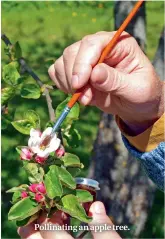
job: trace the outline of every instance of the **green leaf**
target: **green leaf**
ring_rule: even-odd
[[[15,95],[15,89],[11,87],[5,87],[7,88],[3,88],[1,92],[1,105],[4,105],[8,103],[8,101],[12,99]]]
[[[28,197],[26,198],[25,198],[19,201],[11,207],[11,208],[8,214],[8,219],[11,220],[22,220],[34,214],[40,210],[41,209],[41,205],[36,202],[32,200]]]
[[[49,127],[53,127],[54,126],[54,122],[52,121],[48,121],[45,126],[45,129]]]
[[[27,217],[29,218],[26,218],[20,221],[16,221],[17,228],[18,227],[22,227],[28,224],[28,220],[29,221],[31,217]]]
[[[93,197],[91,193],[86,190],[80,189],[75,189],[75,190],[68,188],[64,186],[63,189],[63,195],[71,194],[76,196],[77,197],[79,202],[82,203],[91,202],[93,201]]]
[[[64,121],[62,125],[62,128],[68,127],[67,126],[72,124],[73,121],[78,120],[79,116],[79,110],[80,112],[79,105],[77,102],[72,108],[68,115]],[[67,104],[71,97],[67,97],[67,99],[65,100],[57,106],[56,110],[55,114],[56,112],[56,118],[58,118],[63,110]]]
[[[40,118],[38,114],[36,112],[32,110],[29,110],[24,113],[24,117],[28,120],[34,123],[35,123],[35,129],[38,128],[40,128]]]
[[[27,189],[28,187],[28,185],[27,184],[23,184],[17,187],[13,187],[5,192],[8,193],[19,192],[17,191],[21,192]]]
[[[14,58],[17,59],[21,58],[22,56],[22,50],[18,41],[13,45],[13,47],[12,51],[14,52]]]
[[[19,227],[21,227],[29,224],[35,220],[39,217],[39,212],[38,212],[33,215],[20,221],[16,221],[16,225]]]
[[[14,86],[15,86],[20,83],[20,77],[21,77],[17,69],[17,64],[16,62],[12,62],[8,64],[3,67],[2,76],[3,80],[8,84]]]
[[[20,198],[21,200],[21,192],[20,191],[16,191],[16,193],[15,191],[12,197],[12,202],[13,204],[16,203]]]
[[[66,194],[71,194],[76,195],[76,190],[74,189],[69,188],[64,185],[63,188],[63,196],[68,195]]]
[[[23,168],[25,169],[29,177],[29,181],[32,183],[39,183],[43,181],[44,172],[43,168],[36,163],[27,163]]]
[[[1,118],[1,128],[2,130],[7,129],[7,128],[11,122],[10,119],[11,119],[10,115],[2,115]]]
[[[70,153],[65,153],[65,155],[60,159],[64,162],[64,166],[67,167],[78,167],[82,168],[82,164],[80,162],[80,158],[79,160],[78,156],[75,155]]]
[[[37,84],[26,84],[22,86],[21,90],[20,94],[21,92],[21,97],[31,99],[38,99],[40,96],[41,95],[40,88]]]
[[[10,51],[11,47],[9,45],[5,47],[4,50],[5,54],[10,57]]]
[[[69,167],[67,168],[68,172],[73,176],[71,177],[76,177],[81,171],[81,169],[79,168],[73,168],[75,167],[71,168],[73,167]]]
[[[70,194],[65,196],[64,196],[61,200],[59,204],[56,204],[56,205],[58,209],[63,211],[67,213],[71,216],[78,219],[79,220],[83,222],[87,222],[86,223],[90,222],[92,218],[87,216],[85,211],[81,204],[79,202],[76,196]]]
[[[19,155],[21,154],[21,149],[25,147],[28,147],[26,146],[18,146],[17,145],[16,150]]]
[[[46,188],[47,194],[50,199],[52,199],[59,196],[60,197],[61,197],[63,192],[61,182],[60,183],[58,168],[54,165],[53,165],[49,167],[49,171],[48,172],[45,176],[45,178],[44,183]]]
[[[81,136],[78,131],[78,130],[72,127],[71,127],[69,131],[65,132],[64,133],[63,135],[67,142],[68,146],[73,147],[71,148],[75,148],[79,146],[81,140]]]
[[[16,43],[11,46],[9,46],[6,50],[6,54],[10,57],[12,61],[17,60],[22,57],[22,52],[19,42],[17,41]]]
[[[70,173],[64,168],[58,167],[58,170],[60,181],[65,185],[72,189],[75,189],[76,188],[76,184],[75,181]]]
[[[20,120],[11,122],[11,123],[15,129],[19,131],[20,133],[24,134],[29,135],[30,133],[31,128],[35,128],[35,123],[31,121],[24,119],[25,120]]]
[[[79,202],[83,203],[88,202],[92,202],[93,201],[93,197],[90,192],[89,192],[85,190],[80,189],[76,189],[76,197],[78,198]]]

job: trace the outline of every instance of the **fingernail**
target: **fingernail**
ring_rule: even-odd
[[[84,105],[87,105],[89,101],[88,97],[84,95],[85,96],[82,96],[80,100],[82,101],[80,102]]]
[[[104,203],[99,202],[97,203],[95,203],[94,208],[94,212],[98,214],[106,214],[105,208],[103,204]]]
[[[79,81],[78,76],[79,75],[72,75],[72,80],[71,78],[72,86],[73,88],[77,88],[78,86]]]
[[[50,66],[48,70],[48,73],[51,79],[54,80],[55,78],[55,73],[54,64]]]

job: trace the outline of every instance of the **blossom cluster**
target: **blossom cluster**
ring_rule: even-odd
[[[34,194],[34,199],[38,202],[43,202],[45,198],[44,196],[46,193],[46,191],[44,183],[43,182],[41,183],[36,184],[32,184],[28,187],[28,191],[22,191],[21,193],[21,197],[22,199],[27,197],[29,196],[29,192],[35,193]]]
[[[32,128],[30,131],[30,137],[28,141],[28,146],[23,146],[21,149],[21,151],[20,156],[22,160],[26,160],[30,161],[30,160],[34,159],[36,163],[43,164],[45,163],[51,153],[55,152],[55,156],[59,157],[59,158],[63,156],[65,153],[64,147],[61,144],[61,142],[56,133],[55,133],[52,135],[51,135],[52,131],[52,127],[48,127],[44,132]],[[51,138],[50,139],[47,141],[47,138]]]

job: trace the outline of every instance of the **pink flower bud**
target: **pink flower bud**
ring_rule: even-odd
[[[44,200],[45,198],[42,194],[38,193],[36,193],[35,196],[35,200],[38,202],[40,202]]]
[[[41,194],[46,194],[46,190],[44,184],[43,183],[39,183],[36,188],[38,192],[43,193]]]
[[[22,199],[28,197],[28,195],[26,191],[22,191],[24,192],[21,192],[21,197]]]
[[[33,155],[29,148],[24,147],[24,148],[21,149],[21,155],[20,153],[21,160],[31,160],[31,159]]]
[[[35,159],[36,162],[40,164],[44,164],[44,162],[45,162],[47,158],[36,156]]]
[[[39,191],[39,193],[46,194],[46,190],[44,185],[43,182],[42,183],[36,184],[32,184],[29,186],[29,190],[34,193],[38,193]]]
[[[37,192],[37,188],[38,184],[31,184],[29,187],[29,189],[31,192],[36,193]]]
[[[64,156],[65,152],[65,150],[63,146],[61,145],[55,152],[57,157],[60,158],[63,156]]]

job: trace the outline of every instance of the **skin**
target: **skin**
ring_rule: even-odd
[[[96,65],[103,50],[116,32],[99,32],[95,34],[86,36],[82,40],[75,43],[65,49],[62,56],[49,68],[49,73],[50,77],[55,83],[58,88],[67,93],[73,93],[75,90],[80,89],[85,86],[80,102],[84,105],[94,105],[103,111],[120,117],[131,135],[137,135],[153,124],[163,114],[164,110],[163,99],[164,85],[157,76],[151,63],[139,47],[135,39],[125,32],[121,36],[118,42],[103,63]]]
[[[21,237],[23,239],[62,239],[60,238],[67,239],[73,239],[73,237],[65,231],[35,231],[34,227],[35,229],[34,223],[32,223],[24,227],[18,228],[18,233]],[[93,219],[91,223],[90,224],[91,226],[104,224],[111,225],[112,227],[113,224],[110,219],[106,214],[105,208],[103,204],[100,202],[95,202],[91,205],[90,210],[90,215],[92,215]],[[51,219],[46,219],[46,215],[43,214],[38,220],[38,224],[42,225],[46,223],[50,223],[58,225],[65,225],[64,221],[65,217],[62,212],[59,211],[55,213]],[[112,230],[108,230],[108,231],[97,232],[91,231],[92,233],[93,239],[100,239],[100,234],[102,238],[107,239],[113,238],[114,239],[121,239],[121,238],[117,232]]]

